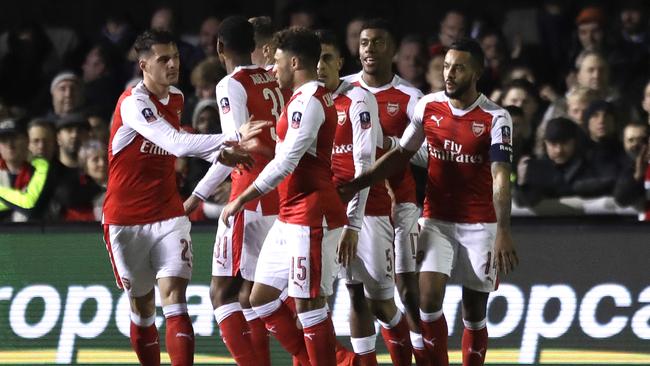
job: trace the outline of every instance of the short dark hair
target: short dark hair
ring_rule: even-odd
[[[485,58],[484,53],[481,47],[478,42],[472,39],[468,38],[462,38],[455,41],[450,45],[449,50],[453,50],[465,52],[469,53],[473,62],[475,62],[476,66],[482,71],[484,67]]]
[[[273,37],[275,30],[272,19],[268,16],[259,16],[248,19],[252,25],[254,30],[254,36],[256,47],[259,47],[269,42]]]
[[[538,93],[534,85],[525,79],[513,79],[504,86],[502,95],[505,96],[512,89],[521,89],[525,91],[532,98],[536,100],[538,99]]]
[[[324,44],[333,46],[339,53],[340,54],[342,49],[337,37],[335,33],[332,31],[328,29],[320,29],[316,31],[316,35],[318,36],[320,43],[320,44]]]
[[[288,52],[298,57],[309,66],[316,66],[320,58],[321,49],[320,42],[316,34],[312,31],[306,28],[300,27],[293,27],[281,31],[275,34],[274,40],[277,45],[277,48],[285,52]]]
[[[397,34],[394,28],[391,23],[386,20],[382,18],[374,18],[365,21],[361,27],[361,31],[368,29],[379,29],[385,31],[389,36],[393,42],[397,43],[397,38],[398,40]]]
[[[253,25],[245,18],[241,16],[228,16],[220,25],[218,35],[219,41],[223,43],[224,47],[238,54],[249,54],[255,50],[255,38]]]
[[[140,56],[146,53],[150,52],[153,45],[160,44],[164,44],[175,43],[175,38],[172,33],[167,31],[150,29],[145,31],[137,37],[134,43],[134,48],[138,56]]]

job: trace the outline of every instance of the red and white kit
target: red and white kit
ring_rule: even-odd
[[[289,296],[300,298],[311,298],[331,295],[333,282],[338,269],[335,256],[337,243],[343,226],[348,223],[343,205],[332,181],[331,158],[333,142],[337,124],[337,116],[331,94],[319,82],[311,81],[296,89],[283,111],[277,124],[278,140],[274,159],[267,164],[254,183],[255,189],[264,194],[278,187],[280,202],[279,216],[269,232],[261,251],[254,281],[281,289],[288,287]]]
[[[357,249],[357,256],[350,266],[345,269],[345,277],[348,283],[363,283],[366,297],[381,300],[392,298],[394,291],[394,278],[393,227],[390,221],[391,200],[384,182],[358,192],[347,205],[348,226],[353,230],[360,231]],[[335,183],[339,185],[351,180],[367,170],[374,163],[378,148],[383,147],[383,135],[379,121],[377,101],[373,94],[362,88],[343,81],[333,95],[338,117],[338,123],[332,153],[332,167]]]
[[[243,210],[230,219],[229,227],[219,223],[214,245],[212,267],[212,276],[235,276],[238,272],[246,280],[253,281],[259,253],[263,242],[278,213],[278,191],[274,189],[263,196],[247,203]],[[281,91],[274,76],[263,68],[254,65],[237,67],[217,84],[216,91],[222,129],[223,133],[234,133],[253,116],[257,120],[277,121],[284,105],[286,96]],[[203,200],[207,199],[226,178],[230,174],[232,181],[230,201],[240,195],[255,179],[273,156],[275,147],[275,127],[269,127],[257,136],[259,145],[256,153],[251,153],[256,162],[249,171],[233,169],[219,164],[212,166],[196,187],[193,194]]]
[[[109,177],[103,212],[104,237],[112,263],[118,286],[125,289],[132,296],[143,296],[152,289],[156,278],[173,276],[190,279],[192,260],[191,253],[190,224],[184,213],[182,201],[178,193],[174,167],[176,156],[196,156],[213,163],[217,161],[223,143],[227,140],[237,140],[236,132],[229,135],[196,135],[180,132],[180,116],[183,105],[183,93],[171,86],[168,98],[161,100],[151,94],[142,82],[122,93],[115,110],[108,147]]]
[[[438,272],[450,275],[453,269],[464,285],[474,290],[486,292],[495,290],[498,283],[494,253],[496,226],[496,217],[493,202],[491,162],[511,162],[512,156],[511,138],[512,134],[512,122],[509,114],[482,94],[471,106],[464,110],[454,108],[443,91],[424,96],[416,107],[414,117],[399,144],[409,151],[417,151],[426,139],[428,151],[428,174],[422,226],[418,245],[425,255],[419,267],[419,271]]]
[[[417,240],[418,230],[417,223],[420,213],[416,205],[416,188],[410,165],[407,165],[404,170],[388,179],[389,186],[395,198],[393,218],[395,238],[395,273],[415,272],[416,264]],[[416,103],[422,96],[421,92],[399,76],[395,75],[389,84],[379,87],[370,87],[362,80],[362,72],[344,77],[345,80],[370,91],[376,98],[379,109],[379,118],[384,136],[390,136],[401,137],[404,131],[411,121]]]

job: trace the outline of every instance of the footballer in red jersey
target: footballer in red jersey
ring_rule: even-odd
[[[427,95],[418,102],[411,123],[400,140],[399,147],[386,154],[366,173],[347,185],[338,188],[344,197],[389,175],[399,166],[405,164],[426,141],[428,154],[428,173],[424,214],[418,245],[425,258],[417,265],[420,272],[420,316],[424,342],[434,365],[448,365],[447,344],[447,325],[442,308],[446,284],[453,269],[459,276],[463,286],[463,321],[465,328],[462,339],[463,366],[484,365],[488,339],[486,315],[487,301],[490,292],[496,290],[498,283],[497,272],[511,272],[519,262],[510,232],[510,175],[512,155],[512,123],[509,114],[477,91],[476,84],[483,69],[484,56],[481,47],[474,40],[459,40],[452,45],[445,56],[443,72],[446,91]]]

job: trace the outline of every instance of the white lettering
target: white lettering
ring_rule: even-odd
[[[144,154],[163,155],[171,155],[170,153],[160,147],[145,139],[144,139],[140,148],[140,152]]]
[[[505,299],[507,305],[506,309],[506,313],[503,319],[498,323],[493,323],[488,320],[487,325],[490,337],[496,338],[506,336],[515,330],[522,319],[525,307],[525,301],[523,292],[516,285],[501,284],[496,292],[491,293],[487,305],[487,312],[489,315],[489,309],[492,302],[495,298],[502,297]]]
[[[596,314],[598,306],[602,299],[610,296],[618,307],[629,307],[632,302],[630,292],[621,285],[611,284],[603,284],[590,289],[585,295],[580,306],[579,321],[584,333],[594,338],[607,338],[615,335],[619,333],[625,328],[628,318],[625,316],[615,316],[607,323],[603,324],[598,322],[596,318]]]
[[[87,339],[94,338],[101,334],[107,326],[110,319],[113,300],[110,292],[106,287],[98,285],[86,286],[69,286],[68,291],[57,352],[56,363],[71,363],[74,352],[74,347],[76,336]],[[95,300],[97,309],[92,319],[88,322],[84,323],[81,318],[81,311],[86,300]]]
[[[642,308],[633,315],[631,323],[632,330],[636,336],[642,339],[650,339],[650,304]],[[638,303],[650,303],[650,286],[644,289],[639,295]]]
[[[540,336],[547,338],[557,338],[566,332],[570,326],[575,314],[576,306],[576,296],[574,290],[570,287],[566,285],[554,285],[550,286],[540,285],[536,285],[531,288],[528,311],[524,327],[524,331],[519,359],[520,363],[532,364],[536,360]],[[560,300],[560,308],[559,313],[555,320],[551,322],[546,322],[544,315],[544,311],[550,299],[556,299]]]
[[[332,151],[333,154],[339,154],[352,153],[353,151],[353,144],[349,144],[345,145],[334,145]]]
[[[61,307],[61,300],[57,291],[54,287],[46,285],[35,285],[26,287],[16,294],[11,304],[9,314],[9,320],[10,326],[16,335],[23,338],[32,339],[39,338],[50,332],[56,324],[59,318]],[[42,298],[45,304],[42,318],[34,324],[28,324],[26,320],[26,314],[27,308],[31,301],[36,298]]]

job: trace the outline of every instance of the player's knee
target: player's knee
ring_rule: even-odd
[[[214,309],[225,304],[234,302],[238,300],[238,293],[224,283],[221,283],[217,281],[212,281],[210,285],[210,298]]]
[[[251,306],[250,301],[251,292],[251,288],[246,286],[243,286],[240,290],[238,295],[238,299],[240,303],[243,307],[248,308]]]
[[[381,321],[387,323],[391,321],[395,315],[396,312],[399,311],[396,306],[393,298],[386,300],[371,300],[370,305],[371,303],[371,308],[374,315]]]
[[[423,311],[428,312],[439,311],[442,307],[444,299],[444,292],[434,288],[429,288],[425,289],[420,289],[420,307]]]
[[[361,283],[353,283],[351,284],[345,284],[348,290],[350,301],[351,306],[351,310],[357,313],[361,313],[368,310],[368,308],[365,296],[363,284]]]

